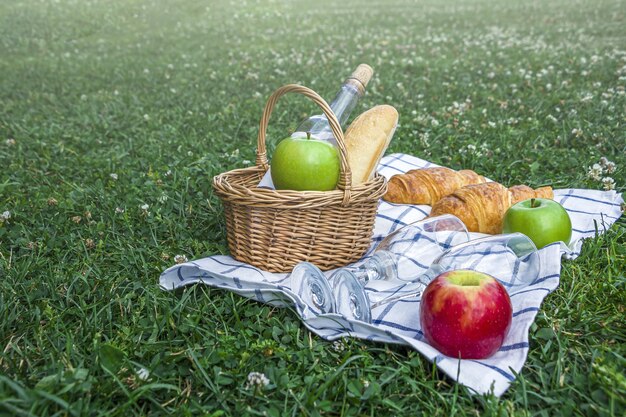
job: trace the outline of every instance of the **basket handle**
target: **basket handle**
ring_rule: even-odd
[[[325,100],[314,91],[307,87],[295,84],[289,84],[277,89],[269,98],[265,106],[260,123],[259,131],[257,141],[257,148],[256,165],[267,171],[269,166],[266,149],[266,131],[270,117],[278,99],[282,96],[290,92],[302,94],[316,103],[322,110],[328,120],[338,146],[340,158],[340,176],[337,187],[344,192],[343,204],[346,205],[350,200],[351,176],[351,171],[348,162],[343,131],[334,113]]]

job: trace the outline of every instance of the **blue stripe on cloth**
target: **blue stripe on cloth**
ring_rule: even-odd
[[[413,296],[415,297],[412,296],[409,298],[395,300],[395,303],[418,303],[418,305],[421,301],[421,299],[417,298],[417,295]]]
[[[185,279],[182,274],[182,272],[181,274],[182,266],[181,266],[176,269],[177,276],[179,280],[179,281],[183,282]]]
[[[414,210],[413,206],[408,206],[398,217],[399,220],[403,219]],[[390,234],[396,230],[396,225],[397,227],[398,223],[394,221],[391,228],[388,232],[388,234]],[[415,209],[419,211],[423,214],[426,215],[422,210],[416,207]],[[407,222],[403,222],[404,225],[407,225]]]
[[[437,354],[433,360],[437,365],[445,360],[449,359],[450,358],[441,354]]]
[[[431,163],[431,162],[423,160],[407,154],[395,154],[397,155],[396,160],[398,160],[403,162],[411,166],[416,169],[429,167],[434,164]]]
[[[345,328],[343,327],[339,328],[335,327],[331,327],[325,326],[319,327],[315,326],[316,330],[334,334],[335,335],[341,334],[345,332]]]
[[[438,245],[440,244],[436,239],[429,237],[429,235],[425,233],[416,233],[413,237],[402,239],[394,240],[392,245],[394,246],[405,243],[417,243],[425,241]],[[448,240],[448,243],[445,242],[441,244],[442,247],[447,248],[451,247]],[[402,254],[406,252],[406,250],[399,252],[393,252],[398,255]],[[455,236],[451,236],[447,239],[453,239]],[[406,235],[403,230],[399,233]]]
[[[594,202],[595,203],[606,205],[613,207],[621,207],[621,203],[615,203],[608,201],[600,200],[589,197],[587,197],[579,195],[572,194],[568,194],[567,197],[569,198],[573,198],[585,200]]]
[[[392,328],[408,332],[412,332],[417,334],[418,336],[423,337],[423,333],[420,329],[406,326],[403,325],[398,323],[389,321],[376,319],[377,320],[372,320],[372,324],[383,325]]]
[[[595,216],[599,214],[596,212],[589,212],[581,210],[576,210],[572,208],[565,209],[569,212],[584,214],[592,216]],[[614,216],[604,213],[599,213],[603,216],[608,218],[612,220],[617,220],[618,218],[622,216]]]
[[[544,282],[549,279],[558,278],[560,277],[560,274],[552,274],[538,279],[533,282],[532,285],[538,284]]]
[[[499,250],[497,251],[489,249],[484,251],[477,250],[465,253],[456,253],[453,255],[457,258],[466,257],[472,257],[476,255],[486,256],[489,255],[496,255],[505,254],[507,253],[512,254],[512,250]],[[485,260],[481,258],[477,258],[479,262],[483,260]]]
[[[403,154],[397,154],[395,155],[391,155],[387,157],[388,161],[386,159],[385,163],[379,163],[379,167],[378,169],[379,171],[381,166],[382,167],[392,169],[401,173],[406,172],[392,165],[393,163],[394,162],[399,161],[403,161]],[[410,164],[414,166],[416,165]]]
[[[390,312],[393,307],[395,303],[391,302],[387,304],[384,309],[378,316],[377,314],[377,320],[381,320]]]
[[[233,281],[236,287],[240,289],[243,288],[241,284],[241,280],[239,278],[233,277]]]
[[[510,297],[518,296],[529,292],[536,291],[545,291],[549,293],[552,291],[551,289],[543,287],[539,287],[541,288],[534,288],[518,292],[511,294]]]
[[[265,298],[264,297],[261,290],[259,289],[255,289],[254,291],[256,299],[261,302],[265,302]]]
[[[530,312],[535,312],[539,311],[539,308],[535,307],[528,307],[530,308],[523,309],[519,311],[515,312],[514,312],[512,316],[514,317]]]
[[[468,360],[471,362],[484,366],[493,370],[499,373],[509,380],[509,381],[513,381],[515,379],[514,376],[500,368],[496,366],[487,364],[476,360]]]
[[[418,260],[410,256],[400,255],[397,256],[402,256],[402,258],[408,260],[408,262],[409,262],[423,270],[427,270],[429,267],[428,265],[420,263]]]
[[[234,287],[229,283],[218,279],[204,272],[200,275],[188,275],[181,281],[189,281],[198,279],[205,283],[208,281],[213,281],[213,282],[217,281],[219,282],[210,284],[215,287],[229,289]],[[180,275],[179,278],[180,280]]]
[[[395,341],[402,341],[402,339],[397,336],[390,331],[388,330],[384,330],[385,334],[390,338]]]
[[[560,200],[560,204],[561,204],[565,206],[566,202],[568,199],[568,198],[572,196],[574,190],[572,189],[570,189],[568,193]]]
[[[526,342],[519,342],[521,343],[517,343],[510,345],[505,345],[501,346],[498,350],[500,352],[529,348],[529,344]]]
[[[243,264],[236,265],[223,262],[215,258],[210,258],[210,260],[214,262],[224,266],[230,267],[232,268],[227,271],[220,271],[221,274],[225,274],[230,273],[238,269],[244,269],[256,272],[257,274],[261,276],[263,281],[267,282],[264,275],[261,271],[254,267],[250,265],[241,263]]]
[[[400,224],[405,227],[406,223],[401,220],[401,218],[395,218],[385,215],[381,214],[377,214],[376,218],[380,218],[382,219],[391,221],[394,225]]]
[[[391,169],[398,172],[399,173],[404,173],[405,171],[398,168],[394,166],[392,166],[388,164],[380,164],[379,169],[380,171],[380,167]]]
[[[599,230],[595,228],[593,229],[584,230],[573,228],[572,227],[572,231],[584,235],[592,233],[596,234],[595,233]]]
[[[515,377],[501,368],[497,366],[484,363],[474,359],[459,359],[446,356],[439,354],[434,359],[434,363],[440,363],[446,360],[457,360],[455,361],[467,360],[468,362],[472,362],[485,367],[493,370],[503,376],[510,381],[514,381]]]

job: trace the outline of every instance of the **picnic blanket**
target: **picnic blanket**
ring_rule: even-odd
[[[497,396],[502,395],[523,367],[529,350],[529,331],[544,298],[558,287],[562,257],[573,260],[580,254],[583,239],[602,233],[612,225],[622,214],[623,197],[614,191],[606,191],[575,189],[555,189],[555,199],[565,207],[571,217],[573,228],[572,242],[567,246],[558,242],[540,249],[541,276],[530,285],[511,293],[513,312],[512,324],[503,345],[494,356],[481,360],[461,360],[442,355],[427,343],[420,328],[418,299],[405,299],[382,306],[372,311],[372,324],[349,320],[337,314],[314,315],[287,285],[289,275],[265,272],[227,256],[213,256],[172,266],[160,275],[160,287],[165,290],[171,290],[195,283],[200,283],[229,290],[243,296],[276,306],[292,305],[306,327],[314,333],[327,340],[354,337],[371,341],[407,345],[417,350],[451,378],[479,394],[492,393]],[[426,217],[430,210],[430,206],[398,205],[381,201],[376,219],[372,246],[356,266],[366,258],[386,235],[401,227]],[[404,154],[392,154],[382,158],[378,171],[386,177],[413,169],[436,165],[415,157]],[[375,282],[367,291],[377,291]],[[473,238],[483,235],[472,234]],[[334,271],[327,271],[329,277]]]

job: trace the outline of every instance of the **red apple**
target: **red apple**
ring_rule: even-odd
[[[493,355],[501,346],[511,324],[512,318],[512,308],[510,299],[504,287],[492,276],[472,270],[456,270],[442,273],[429,284],[423,294],[420,307],[420,319],[423,333],[430,344],[442,353],[450,357],[466,359],[482,359]]]

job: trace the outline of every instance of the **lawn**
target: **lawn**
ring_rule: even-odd
[[[277,87],[294,81],[311,87],[329,100],[355,65],[366,61],[376,72],[355,114],[382,102],[397,107],[401,121],[388,151],[408,153],[454,169],[469,168],[507,185],[626,190],[626,2],[622,0],[509,0],[343,1],[55,0],[0,2],[0,352],[0,415],[26,416],[127,415],[370,415],[483,416],[625,415],[626,399],[626,221],[623,216],[611,229],[584,243],[581,257],[563,263],[560,287],[546,298],[530,332],[530,353],[522,371],[503,397],[476,396],[441,373],[417,352],[404,347],[348,339],[340,343],[327,342],[306,330],[292,309],[278,309],[217,289],[196,286],[176,294],[158,288],[159,273],[179,261],[228,253],[221,205],[211,189],[212,176],[254,163],[257,128],[265,100]],[[280,102],[269,125],[269,151],[315,108],[304,99],[293,97]],[[615,163],[616,171],[595,177],[588,172],[603,157]],[[264,373],[269,385],[249,385],[250,372]]]

